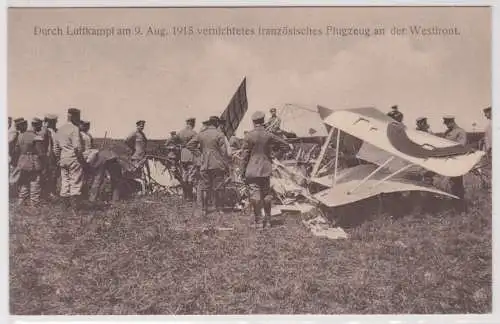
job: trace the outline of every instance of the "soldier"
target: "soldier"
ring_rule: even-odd
[[[55,144],[57,129],[57,116],[52,114],[47,114],[44,119],[44,128],[46,129],[48,142],[47,147],[47,160],[45,173],[44,186],[42,192],[46,194],[48,197],[55,198],[57,191],[57,180],[60,173],[58,166],[58,162],[56,158],[55,151]]]
[[[140,161],[144,158],[146,154],[147,140],[145,133],[144,135],[145,120],[140,120],[136,122],[136,130],[127,137],[125,141],[126,145],[132,150],[132,154],[131,158],[134,163],[138,163]]]
[[[488,153],[487,154],[488,158],[491,159],[492,145],[492,134],[491,115],[491,106],[484,109],[483,110],[484,115],[487,120],[487,127],[486,125],[485,132],[483,142],[483,150]]]
[[[9,188],[11,194],[16,195],[18,190],[16,189],[20,174],[20,171],[17,166],[19,156],[19,152],[17,144],[18,140],[20,134],[24,133],[27,129],[27,121],[23,118],[16,118],[14,121],[15,132],[9,133],[9,144],[10,166],[9,183],[13,186]]]
[[[443,119],[443,123],[446,125],[447,129],[444,134],[445,138],[458,143],[465,146],[467,145],[467,134],[464,129],[461,128],[457,125],[453,116],[444,116]],[[465,190],[463,180],[463,176],[458,177],[454,177],[450,178],[451,192],[453,194],[460,198],[460,202],[456,206],[456,211],[466,211],[467,207],[465,201]]]
[[[88,121],[81,120],[79,125],[80,135],[82,139],[82,151],[84,159],[88,163],[93,155],[97,153],[94,147],[93,138],[90,133],[90,122]],[[82,190],[82,198],[88,198],[89,192],[93,177],[93,168],[88,168],[84,170]]]
[[[188,118],[186,121],[186,127],[179,132],[179,139],[181,147],[181,152],[180,161],[182,172],[182,183],[184,200],[185,199],[189,201],[193,200],[193,190],[196,173],[195,157],[193,154],[186,146],[197,134],[194,130],[195,125],[196,121],[195,118]]]
[[[416,130],[425,132],[429,133],[433,134],[432,133],[430,130],[430,125],[429,125],[426,117],[419,117],[416,121]]]
[[[16,145],[15,151],[18,153],[17,168],[19,172],[18,186],[19,190],[18,197],[18,204],[22,205],[29,199],[32,207],[36,207],[40,204],[41,184],[41,171],[42,173],[45,154],[43,147],[43,138],[35,133],[34,130],[27,130],[27,121],[25,120],[20,123],[20,133]]]
[[[122,169],[116,154],[109,150],[99,150],[95,159],[92,159],[89,164],[93,171],[94,176],[91,185],[89,197],[89,202],[95,202],[98,200],[105,174],[108,173],[110,177],[112,193],[112,201],[115,202],[120,200],[121,192],[120,192],[122,180]]]
[[[80,117],[81,113],[79,109],[73,108],[68,108],[68,123],[62,126],[57,132],[55,144],[55,154],[59,161],[61,172],[61,184],[60,195],[63,199],[65,206],[70,206],[75,210],[79,209],[81,196],[82,192],[83,170],[86,166],[86,162],[83,155],[83,147],[82,140],[79,128],[80,122]]]
[[[403,122],[404,115],[399,111],[398,106],[399,105],[394,105],[390,108],[392,109],[387,115],[397,121],[401,123]]]
[[[273,133],[276,133],[280,131],[281,124],[281,120],[277,115],[277,111],[274,107],[270,109],[271,116],[267,123],[265,125],[266,130]]]
[[[245,137],[242,150],[244,154],[242,158],[246,181],[250,188],[250,200],[253,207],[256,226],[260,222],[261,212],[263,206],[265,216],[262,227],[266,227],[266,223],[270,223],[272,196],[270,190],[270,178],[272,171],[272,162],[271,153],[273,144],[275,144],[293,149],[293,147],[277,136],[267,131],[264,126],[264,118],[265,116],[263,112],[257,111],[252,116],[254,126],[254,130],[250,131]]]
[[[16,144],[18,135],[19,133],[17,124],[19,126],[20,122],[24,121],[24,118],[18,118],[14,120],[14,123],[12,123],[12,119],[13,118],[9,117],[9,127],[8,134],[9,156],[9,160],[11,163],[13,156],[14,148]]]
[[[186,146],[188,149],[193,150],[199,146],[201,150],[200,165],[200,177],[201,182],[200,186],[201,192],[202,216],[206,218],[209,198],[213,192],[215,206],[218,212],[221,212],[222,204],[222,199],[220,189],[224,181],[224,175],[227,168],[227,150],[225,146],[224,135],[217,129],[218,121],[218,117],[212,116],[206,124],[206,129],[202,131],[191,139]]]

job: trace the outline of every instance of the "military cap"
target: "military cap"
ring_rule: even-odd
[[[275,109],[274,107],[270,109],[270,112],[276,112],[276,107]]]
[[[491,112],[492,107],[490,106],[485,108],[484,107],[483,112],[487,113],[485,112]]]
[[[75,108],[69,108],[67,112],[69,113],[67,114],[76,115],[77,115],[81,113],[81,111],[79,109]]]
[[[210,124],[212,122],[210,120],[206,120],[201,123],[206,126]]]
[[[34,119],[33,117],[32,124],[35,125],[42,124],[42,120],[39,118],[35,117]]]
[[[53,114],[47,114],[44,119],[47,121],[50,120],[56,120],[58,119],[57,115]]]
[[[398,105],[394,105],[391,107],[393,110],[397,110],[398,109]]]
[[[176,135],[177,134],[176,131],[171,131],[170,134],[172,135]]]
[[[427,121],[427,117],[420,117],[416,119],[417,123],[421,123],[422,122]]]
[[[138,120],[136,123],[136,125],[144,125],[146,123],[145,120]]]
[[[187,119],[186,120],[187,123],[191,123],[196,121],[196,119],[192,117],[191,117]]]
[[[220,120],[219,117],[215,116],[211,116],[209,117],[209,121],[212,125],[216,125],[218,124]]]
[[[443,121],[445,122],[454,121],[455,119],[455,117],[450,115],[447,115],[443,117]]]
[[[265,114],[261,111],[256,111],[252,116],[252,121],[256,121],[263,120],[265,116]]]
[[[82,120],[81,119],[81,123],[80,121],[81,125],[87,126],[90,125],[90,121]]]
[[[20,117],[22,118],[16,118],[14,121],[14,122],[16,125],[21,124],[25,122],[27,122],[24,118]]]

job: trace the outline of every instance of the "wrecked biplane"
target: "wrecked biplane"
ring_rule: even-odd
[[[315,193],[313,197],[327,207],[337,207],[357,202],[383,193],[417,191],[427,192],[458,199],[457,197],[423,182],[418,176],[429,171],[445,177],[457,177],[466,174],[481,160],[484,152],[463,146],[451,141],[431,134],[410,129],[400,123],[393,120],[375,108],[360,108],[331,111],[330,115],[325,113],[325,107],[318,107],[325,123],[330,128],[328,137],[309,177],[310,182],[322,185],[325,189]],[[333,174],[318,176],[319,166],[323,158],[325,149],[336,131],[336,152],[340,152],[340,135],[342,131],[363,141],[356,157],[369,163],[338,170],[339,153],[336,153]]]

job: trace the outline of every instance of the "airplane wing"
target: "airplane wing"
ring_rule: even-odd
[[[367,180],[364,180],[378,168],[374,165],[361,165],[341,171],[337,176],[337,183],[332,187],[333,179],[331,175],[320,178],[311,179],[314,181],[330,188],[314,194],[313,197],[329,208],[341,206],[363,200],[384,193],[417,191],[428,192],[452,198],[458,199],[459,198],[448,193],[429,186],[423,185],[417,181],[410,180],[400,177],[394,177],[390,180],[383,180],[389,173],[380,172]]]
[[[451,177],[461,176],[469,172],[481,159],[484,154],[484,151],[471,151],[455,142],[426,133],[406,128],[403,124],[396,122],[375,108],[357,108],[345,110],[335,110],[323,120],[329,125],[358,138],[397,158],[444,176]]]

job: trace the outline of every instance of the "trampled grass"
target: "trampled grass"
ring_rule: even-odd
[[[219,217],[209,216],[209,221],[202,221],[192,207],[174,198],[142,197],[102,210],[85,210],[77,214],[68,213],[57,204],[34,210],[10,207],[10,310],[15,315],[42,314],[167,314],[330,314],[489,313],[492,308],[492,254],[491,197],[472,183],[470,178],[467,185],[470,208],[468,213],[457,214],[451,210],[430,214],[415,212],[396,218],[386,213],[379,215],[355,215],[365,219],[357,225],[346,230],[351,237],[346,240],[330,240],[313,236],[305,229],[297,215],[288,215],[283,224],[264,231],[250,227],[251,215],[233,212]],[[210,230],[210,224],[227,230]]]

